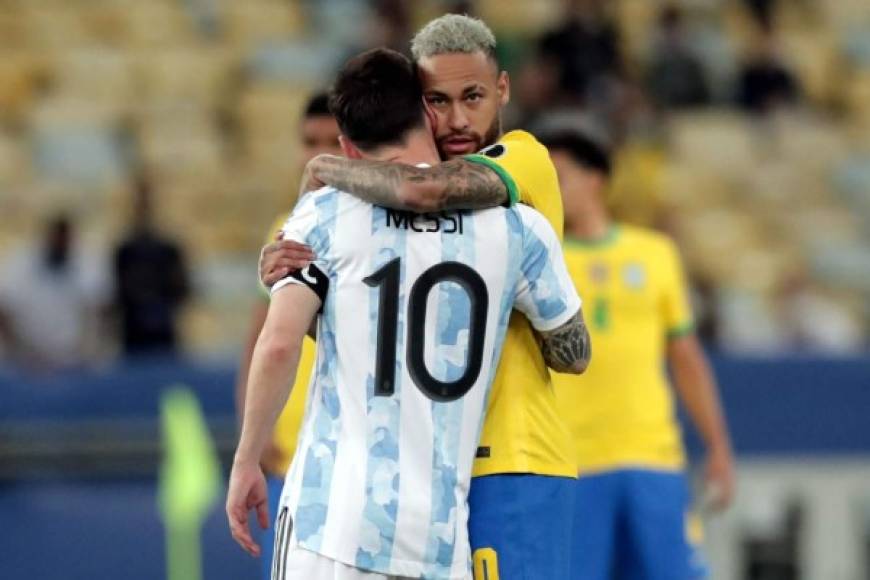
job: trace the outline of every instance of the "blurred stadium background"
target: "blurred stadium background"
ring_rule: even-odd
[[[197,393],[226,468],[235,436],[232,388],[236,363],[256,289],[256,256],[270,222],[293,205],[299,174],[299,111],[312,91],[326,87],[336,66],[357,50],[385,44],[405,51],[410,34],[428,19],[449,10],[473,13],[492,25],[514,84],[506,125],[538,130],[575,124],[617,147],[617,173],[610,200],[620,219],[658,227],[676,236],[690,270],[703,339],[713,356],[739,461],[739,498],[727,514],[707,520],[707,548],[716,580],[865,580],[870,578],[870,63],[870,4],[865,0],[485,0],[458,2],[431,0],[0,0],[0,349],[0,578],[159,578],[165,576],[164,533],[157,507],[156,476],[161,454],[158,401],[164,387],[183,382]],[[177,304],[177,349],[141,356],[124,341],[118,250],[143,210],[135,195],[144,191],[164,244],[176,253],[161,264],[171,287],[144,318],[172,326]],[[204,528],[205,578],[255,578],[257,566],[232,543],[218,501]],[[76,276],[38,280],[28,267],[51,239],[49,258],[76,263]]]

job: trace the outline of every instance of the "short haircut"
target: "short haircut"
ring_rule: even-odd
[[[325,91],[320,91],[311,95],[305,107],[303,114],[303,118],[306,119],[313,117],[330,116],[331,118],[332,115],[329,109],[329,94]]]
[[[443,54],[459,53],[470,54],[477,52],[482,52],[497,62],[496,51],[496,39],[494,34],[484,22],[466,15],[447,14],[431,21],[414,36],[411,43],[411,50],[415,61],[428,57]]]
[[[540,140],[551,152],[556,150],[567,152],[575,162],[587,169],[601,174],[606,178],[610,178],[612,171],[611,155],[608,148],[597,142],[593,139],[577,131],[565,131],[546,136]]]
[[[403,142],[410,129],[426,126],[421,85],[412,62],[402,54],[386,48],[376,48],[363,53],[347,61],[338,74],[329,98],[329,109],[336,119],[343,134],[357,147],[364,150],[370,150],[380,146]]]

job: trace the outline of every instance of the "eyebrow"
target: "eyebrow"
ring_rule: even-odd
[[[485,92],[486,90],[484,86],[478,83],[474,84],[463,89],[463,96],[471,92]]]

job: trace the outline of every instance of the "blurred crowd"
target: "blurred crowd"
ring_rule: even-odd
[[[658,227],[676,236],[691,274],[703,336],[711,347],[744,354],[807,352],[846,354],[867,351],[870,321],[870,5],[864,0],[485,0],[470,1],[334,0],[148,0],[0,0],[0,355],[34,367],[67,368],[127,355],[184,350],[220,354],[239,347],[250,302],[256,299],[256,256],[270,223],[293,206],[299,179],[299,112],[312,91],[326,87],[335,68],[351,53],[382,44],[407,52],[410,35],[423,21],[448,11],[469,13],[485,19],[498,34],[501,63],[512,74],[512,100],[504,124],[537,132],[572,126],[610,145],[618,155],[609,201],[620,220]]]

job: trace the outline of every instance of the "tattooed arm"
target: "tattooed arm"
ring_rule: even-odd
[[[476,209],[492,207],[506,203],[509,199],[508,189],[497,173],[487,166],[462,159],[454,159],[432,167],[418,167],[398,163],[350,159],[329,155],[319,155],[307,164],[302,185],[302,193],[327,185],[345,191],[373,204],[396,209],[404,209],[419,212],[460,209]]]
[[[591,343],[587,328],[583,319],[582,310],[578,310],[577,314],[561,326],[551,331],[537,333],[541,343],[541,351],[549,368],[561,373],[581,374],[587,369],[591,356]]]

